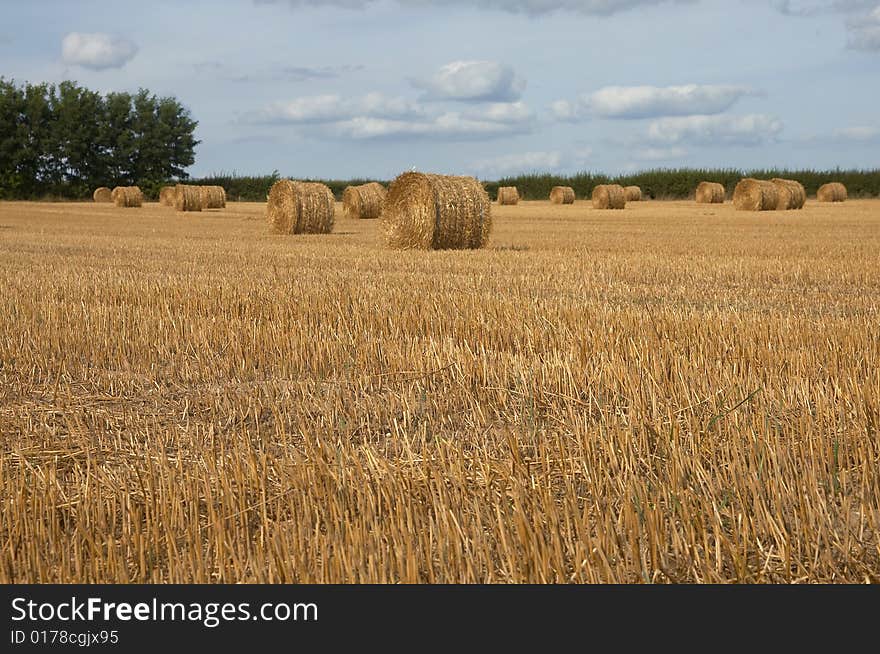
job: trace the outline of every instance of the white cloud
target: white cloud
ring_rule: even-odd
[[[860,126],[854,126],[856,127],[841,128],[834,131],[834,137],[845,140],[860,142],[868,142],[880,139],[880,127]]]
[[[274,103],[265,109],[247,117],[249,122],[266,123],[289,123],[293,124],[328,123],[360,118],[405,119],[420,117],[425,115],[425,110],[416,103],[397,97],[387,97],[380,93],[371,93],[358,98],[344,98],[335,94],[302,97],[291,101]]]
[[[500,63],[489,61],[455,61],[442,66],[436,74],[425,80],[414,80],[413,84],[419,88],[424,89],[428,98],[434,100],[451,100],[471,102],[493,101],[506,102],[519,99],[525,87],[525,81],[517,75],[511,67]]]
[[[74,32],[66,35],[62,41],[62,58],[65,63],[97,70],[121,67],[133,58],[138,51],[138,47],[132,42],[117,36],[101,33],[82,33]]]
[[[431,118],[420,120],[398,120],[378,118],[360,117],[336,123],[332,129],[337,136],[361,140],[389,138],[429,138],[474,139],[489,138],[529,131],[528,127],[515,123],[502,122],[466,116],[459,112],[447,112]]]
[[[421,8],[427,6],[464,6],[470,8],[475,7],[486,10],[498,10],[518,14],[525,14],[535,16],[561,11],[593,15],[609,15],[642,6],[656,5],[674,2],[679,3],[692,3],[698,0],[397,0],[397,4],[409,8]],[[293,7],[308,5],[315,6],[334,6],[347,9],[364,9],[380,0],[286,0]],[[279,0],[255,0],[255,4],[273,4]]]
[[[638,161],[652,162],[671,161],[683,159],[688,155],[687,150],[680,147],[658,148],[649,147],[636,150],[633,156]]]
[[[696,116],[663,118],[650,123],[647,133],[648,139],[654,143],[671,145],[685,143],[710,146],[717,145],[756,145],[773,141],[783,129],[782,120],[762,114],[750,114],[739,116],[724,115],[708,116],[702,115]]]
[[[817,14],[834,12],[839,13],[844,13],[862,10],[872,7],[877,0],[771,0],[771,4],[783,14],[794,16],[812,16]]]
[[[724,112],[742,97],[757,94],[753,90],[745,87],[726,85],[689,85],[661,87],[647,86],[616,86],[604,87],[593,93],[581,95],[575,102],[560,100],[551,104],[551,113],[559,120],[573,122],[584,119],[592,115],[603,118],[622,119],[640,119],[667,116],[712,115]]]
[[[472,170],[483,176],[501,176],[539,172],[559,172],[567,170],[579,170],[584,168],[592,156],[592,150],[588,148],[581,148],[570,152],[552,151],[536,151],[507,154],[475,161],[469,166]]]
[[[880,52],[880,4],[874,10],[865,15],[847,20],[847,26],[848,38],[847,47],[854,50]]]
[[[493,103],[479,110],[470,112],[466,116],[480,120],[488,120],[493,122],[513,124],[518,123],[520,124],[529,122],[534,119],[534,115],[530,108],[522,102],[520,101],[509,103]]]

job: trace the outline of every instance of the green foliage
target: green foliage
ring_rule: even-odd
[[[187,179],[186,168],[194,163],[194,148],[198,144],[193,135],[197,123],[175,98],[160,98],[142,89],[137,94],[111,93],[104,96],[67,81],[54,85],[26,83],[22,85],[0,78],[0,198],[10,199],[59,198],[88,198],[95,187],[138,184],[149,196],[154,197],[162,183],[169,179]]]

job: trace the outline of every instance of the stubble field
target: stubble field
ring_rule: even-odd
[[[262,204],[230,204],[227,210],[183,215],[152,203],[139,210],[89,204],[0,203],[0,582],[879,582],[880,559],[880,200],[821,206],[811,199],[804,211],[755,214],[684,202],[633,203],[623,212],[593,211],[587,202],[561,207],[540,202],[493,208],[495,225],[489,249],[469,252],[395,252],[384,249],[378,222],[338,219],[332,236],[269,236]]]

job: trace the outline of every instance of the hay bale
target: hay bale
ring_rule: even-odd
[[[843,202],[847,200],[848,194],[846,187],[841,183],[833,182],[822,185],[817,192],[817,200],[820,202]]]
[[[104,187],[99,187],[94,191],[93,196],[93,201],[100,203],[106,203],[113,202],[112,192],[110,188]]]
[[[570,187],[556,186],[552,188],[550,195],[550,201],[554,204],[573,204],[575,201],[575,191]]]
[[[198,186],[200,192],[202,209],[221,209],[226,207],[226,194],[225,189],[221,186]]]
[[[769,181],[745,178],[736,185],[733,197],[733,203],[736,210],[749,211],[769,211],[776,210],[779,203],[779,193],[776,185]]]
[[[592,204],[594,209],[613,209],[617,210],[625,208],[626,200],[626,192],[622,186],[614,184],[608,185],[597,185],[592,192]]]
[[[267,217],[271,233],[282,234],[322,234],[331,232],[335,221],[335,199],[329,188],[323,184],[297,181],[285,179],[277,182],[271,187],[267,203]]]
[[[710,204],[717,203],[724,203],[726,194],[725,188],[722,184],[713,182],[703,181],[698,186],[695,192],[695,199],[697,203],[706,203]]]
[[[179,184],[175,186],[174,202],[174,206],[177,211],[186,212],[198,212],[202,211],[202,198],[199,186]]]
[[[163,186],[160,190],[159,197],[159,201],[162,206],[166,206],[173,207],[175,203],[176,186]]]
[[[387,192],[382,184],[373,182],[363,185],[346,187],[343,193],[343,212],[346,217],[352,219],[376,219],[380,217],[381,211]]]
[[[382,213],[382,224],[389,247],[397,249],[475,249],[484,247],[488,241],[492,225],[491,202],[482,184],[473,177],[448,176],[410,172],[401,175],[391,184]]]
[[[777,204],[777,210],[783,210],[783,204],[785,209],[798,210],[804,207],[806,200],[806,192],[802,184],[794,180],[775,178],[770,181],[776,185],[779,192],[780,199]]]
[[[625,202],[638,202],[642,200],[642,192],[640,187],[636,185],[624,187],[625,197]]]
[[[111,198],[117,207],[132,208],[141,207],[144,199],[143,194],[138,186],[123,187],[119,186],[114,188],[111,194]]]
[[[499,205],[517,205],[520,199],[517,187],[510,186],[506,187],[498,187],[497,200]]]

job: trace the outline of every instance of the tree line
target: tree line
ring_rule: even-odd
[[[139,184],[146,193],[153,195],[158,186],[172,179],[188,179],[186,169],[194,163],[196,141],[194,134],[197,123],[186,108],[173,97],[159,97],[142,88],[136,93],[116,92],[101,94],[67,80],[58,84],[22,84],[0,77],[0,199],[37,199],[45,197],[88,198],[95,187]]]

